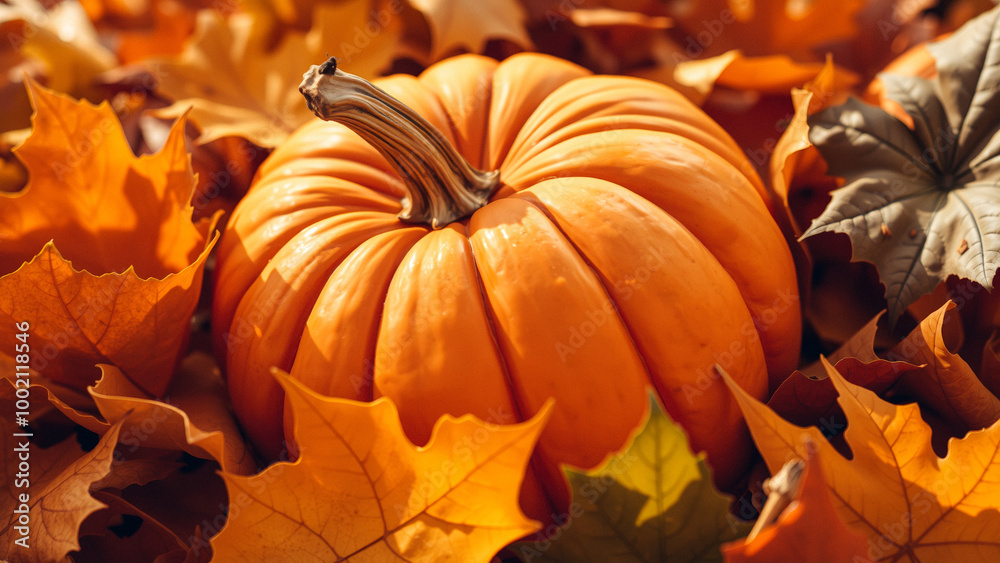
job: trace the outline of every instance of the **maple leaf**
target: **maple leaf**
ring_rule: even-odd
[[[430,57],[432,61],[440,60],[446,55],[464,50],[478,54],[489,39],[506,39],[521,47],[530,48],[532,43],[524,26],[525,14],[523,7],[515,0],[482,0],[472,3],[461,0],[407,0],[411,5],[425,16],[431,29],[431,42]]]
[[[1000,424],[996,423],[986,429],[968,433],[963,439],[951,439],[946,458],[937,457],[931,446],[931,428],[921,419],[917,405],[893,405],[878,398],[873,392],[849,383],[827,362],[828,376],[839,394],[838,401],[849,422],[844,437],[853,457],[847,460],[823,436],[817,427],[802,428],[784,420],[743,390],[726,374],[719,370],[741,407],[758,448],[771,471],[776,472],[789,459],[814,454],[821,467],[838,513],[848,526],[862,531],[869,537],[869,560],[990,560],[1000,557],[1000,514],[995,507],[1000,503]]]
[[[919,399],[921,406],[930,407],[937,414],[953,425],[961,435],[968,430],[977,430],[990,426],[1000,418],[1000,400],[988,390],[966,361],[951,350],[958,348],[958,344],[945,328],[950,323],[958,325],[957,308],[955,302],[949,301],[939,309],[921,321],[918,327],[888,353],[887,357],[921,365],[919,370],[911,371],[901,375],[899,386]]]
[[[149,398],[115,366],[101,366],[102,377],[89,391],[101,418],[68,406],[50,393],[50,400],[68,419],[102,436],[114,426],[121,426],[122,452],[133,453],[140,447],[184,451],[199,458],[216,460],[225,471],[235,474],[250,474],[257,468],[230,411],[227,392],[218,370],[210,357],[197,353],[185,358],[163,402]],[[159,474],[156,467],[144,467],[148,460],[137,460],[116,469],[106,486],[124,482],[139,483]]]
[[[555,538],[520,544],[511,549],[525,561],[601,562],[606,561],[721,561],[719,547],[722,543],[746,535],[750,525],[731,518],[728,513],[730,499],[716,491],[703,452],[696,455],[692,453],[683,429],[669,418],[652,396],[645,422],[624,450],[608,458],[600,467],[584,472],[565,467],[573,496],[561,530],[554,531]]]
[[[31,442],[33,438],[19,434],[33,434],[32,429],[15,426],[13,419],[6,415],[0,423],[0,445],[3,449],[3,478],[5,494],[0,495],[0,500],[6,520],[0,527],[0,559],[26,563],[60,561],[71,551],[79,549],[78,531],[82,522],[91,514],[105,506],[89,493],[91,486],[106,476],[111,467],[121,425],[112,426],[94,449],[85,453],[73,437],[45,449]],[[7,414],[15,411],[15,385],[5,379],[0,382],[0,408]],[[40,407],[39,393],[31,393],[28,400],[36,409]]]
[[[794,561],[798,563],[821,563],[831,561],[866,561],[868,548],[865,536],[856,530],[848,528],[836,511],[821,467],[813,460],[805,461],[805,468],[798,488],[791,503],[781,514],[774,524],[765,528],[751,540],[730,543],[722,548],[727,563],[742,563],[782,561]]]
[[[417,448],[404,435],[395,405],[385,398],[368,403],[321,397],[283,373],[275,371],[293,413],[295,439],[301,455],[294,463],[276,463],[257,476],[243,477],[223,472],[231,504],[228,523],[211,542],[218,561],[267,561],[286,559],[393,561],[487,561],[507,543],[537,530],[540,525],[524,516],[518,504],[518,494],[530,454],[550,411],[550,404],[530,421],[512,426],[489,425],[468,415],[458,418],[446,416],[439,421],[427,445]]]
[[[805,233],[804,238],[827,231],[850,234],[855,259],[874,263],[885,288],[891,322],[895,322],[906,308],[952,274],[975,281],[990,290],[1000,261],[1000,191],[998,187],[1000,137],[993,135],[1000,125],[1000,113],[990,110],[1000,65],[1000,8],[979,16],[946,40],[927,46],[937,61],[937,77],[931,80],[915,77],[885,75],[881,77],[887,96],[901,106],[912,120],[912,129],[885,111],[853,99],[810,117],[809,137],[828,163],[830,175],[844,177],[846,185],[833,193],[833,201]]]
[[[289,31],[275,50],[269,51],[267,38],[253,31],[254,19],[247,13],[227,17],[210,11],[199,12],[194,39],[179,57],[149,62],[150,70],[159,79],[158,91],[176,102],[154,114],[163,117],[179,117],[190,110],[192,119],[201,129],[200,144],[227,136],[243,137],[262,147],[273,147],[282,143],[291,132],[315,117],[303,102],[297,87],[302,78],[302,70],[318,60],[325,60],[327,51],[334,53],[358,75],[371,78],[387,67],[398,42],[399,18],[385,10],[383,20],[370,21],[369,0],[352,0],[332,5],[323,4],[316,7],[314,27],[307,33]]]
[[[15,323],[29,322],[34,367],[58,383],[81,389],[97,379],[96,363],[114,363],[148,394],[159,395],[166,388],[188,333],[190,316],[199,298],[204,263],[218,235],[213,232],[218,216],[192,224],[189,200],[195,183],[183,142],[183,120],[175,124],[163,149],[154,156],[134,158],[110,106],[77,102],[29,82],[29,89],[36,109],[33,134],[16,151],[29,170],[30,182],[23,191],[11,194],[0,193],[0,275],[0,317],[0,339],[13,342]]]

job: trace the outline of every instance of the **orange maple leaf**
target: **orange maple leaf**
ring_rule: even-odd
[[[530,454],[551,409],[549,404],[530,421],[510,426],[489,425],[468,415],[458,418],[445,416],[438,422],[427,446],[417,447],[405,437],[395,405],[385,398],[369,403],[322,397],[282,373],[276,372],[293,412],[295,438],[301,454],[295,462],[275,464],[257,476],[245,477],[223,472],[230,498],[229,522],[211,542],[218,561],[328,560],[486,562],[507,543],[538,530],[541,525],[525,517],[518,504],[518,494]]]
[[[19,192],[0,196],[0,342],[13,342],[15,323],[27,322],[30,326],[32,366],[54,381],[81,389],[98,378],[97,363],[111,363],[121,368],[147,395],[158,396],[165,390],[188,335],[190,316],[199,298],[203,267],[218,234],[213,234],[218,216],[193,224],[190,199],[195,183],[183,138],[184,120],[176,122],[163,149],[154,156],[135,158],[113,112],[106,103],[96,107],[86,102],[78,102],[29,82],[35,112],[33,133],[16,151],[30,172],[29,186]]]
[[[1000,464],[1000,423],[949,441],[947,457],[939,458],[932,449],[930,428],[921,418],[917,405],[894,405],[881,400],[872,392],[849,383],[827,362],[827,373],[840,396],[838,400],[849,422],[844,437],[853,457],[848,460],[828,442],[817,427],[801,428],[784,420],[748,394],[723,373],[746,418],[755,441],[770,470],[775,473],[790,458],[815,454],[840,517],[850,526],[866,533],[869,539],[868,557],[873,561],[988,560],[1000,558]]]

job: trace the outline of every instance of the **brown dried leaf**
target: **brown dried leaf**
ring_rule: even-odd
[[[30,441],[34,438],[17,434],[32,433],[31,428],[21,428],[15,425],[15,420],[7,414],[0,423],[0,445],[3,451],[3,478],[5,494],[0,496],[5,522],[0,528],[0,558],[27,563],[46,563],[63,560],[69,552],[79,549],[78,534],[81,523],[91,514],[105,506],[90,494],[90,488],[106,476],[110,470],[121,424],[111,426],[95,448],[85,453],[72,437],[43,450]],[[15,413],[15,388],[7,379],[0,382],[0,409],[5,413]],[[33,393],[29,400],[36,409],[39,405],[39,393]]]
[[[217,461],[226,472],[243,475],[255,472],[256,465],[229,410],[229,401],[224,384],[212,358],[202,353],[195,353],[185,359],[162,402],[150,399],[114,366],[101,366],[103,376],[90,391],[101,417],[97,417],[66,407],[57,400],[53,401],[71,420],[98,434],[104,434],[113,425],[122,422],[121,439],[122,451],[126,454],[133,453],[141,447],[185,451],[194,456]]]

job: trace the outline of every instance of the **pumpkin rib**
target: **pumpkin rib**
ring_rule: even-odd
[[[496,330],[497,319],[493,308],[488,298],[475,251],[470,252],[478,287],[478,295],[484,306],[487,323],[486,325],[493,345],[497,353],[505,380],[507,382],[518,422],[527,421],[522,405],[513,389],[515,389],[510,367],[500,345]],[[469,229],[469,221],[464,221],[465,238],[471,242],[471,235]]]
[[[758,331],[765,349],[769,370],[775,380],[783,380],[797,366],[800,323],[793,261],[784,237],[745,177],[725,160],[692,141],[673,134],[642,130],[620,130],[617,144],[600,143],[599,133],[592,133],[569,139],[538,154],[531,162],[506,178],[506,186],[532,186],[548,178],[576,176],[596,178],[620,185],[646,199],[679,221],[701,241],[734,277],[754,317],[762,319],[777,301],[783,300],[784,311],[767,329]],[[762,256],[771,261],[771,267],[761,269]]]
[[[617,184],[588,178],[547,180],[511,197],[535,202],[565,234],[602,280],[618,307],[618,312],[632,336],[634,344],[649,373],[649,384],[657,391],[667,411],[687,428],[694,448],[708,446],[710,461],[724,454],[717,445],[735,441],[730,437],[713,437],[719,427],[740,426],[741,418],[727,389],[720,385],[704,390],[700,381],[719,353],[731,354],[733,373],[740,373],[745,389],[761,399],[767,392],[767,376],[763,368],[763,349],[741,329],[752,326],[750,314],[735,282],[707,248],[681,223],[648,200]],[[706,425],[700,410],[687,400],[689,392],[713,395],[712,403],[732,407],[728,413],[707,413],[711,418]],[[732,467],[718,468],[716,479],[726,487],[739,475],[736,461]],[[671,305],[675,300],[684,303],[706,289],[717,299],[682,308]],[[589,207],[592,201],[601,201],[601,209],[612,208],[615,221],[605,219]],[[623,270],[617,256],[637,252],[648,260],[627,260],[628,268]],[[707,324],[683,321],[699,313],[711,319]],[[733,454],[730,460],[749,461],[749,450]],[[681,326],[661,323],[661,318],[678,318]],[[733,342],[738,342],[742,353],[731,352]],[[683,343],[678,352],[684,356],[676,360],[673,351]],[[673,331],[675,336],[665,339],[659,335]],[[692,331],[692,323],[702,328]]]
[[[483,165],[487,169],[498,170],[514,144],[517,134],[542,102],[563,84],[575,78],[592,75],[589,70],[563,59],[532,53],[518,53],[504,60],[496,69],[493,76],[493,88],[487,129],[488,133],[487,158]],[[536,72],[540,59],[544,61],[546,72]]]
[[[243,200],[248,202],[239,207],[230,220],[232,225],[222,237],[217,253],[217,267],[213,281],[216,295],[212,305],[213,322],[225,327],[228,332],[240,301],[253,282],[281,249],[300,232],[331,216],[346,216],[346,221],[360,217],[351,213],[380,212],[378,208],[370,204],[364,209],[359,201],[357,205],[332,206],[323,202],[298,197],[290,198],[293,203],[285,207],[274,207],[266,204],[274,197],[270,189],[281,192],[279,184],[292,181],[281,179],[277,183],[260,183],[260,189]],[[364,200],[364,186],[341,182],[332,182],[348,192],[355,191],[354,197],[345,197],[347,203],[358,200]],[[219,350],[227,348],[217,330],[212,340]],[[395,209],[389,211],[393,216],[398,208],[398,202]],[[220,361],[222,368],[229,361]],[[290,190],[297,195],[303,195],[296,190]],[[297,209],[295,203],[303,206]],[[341,193],[336,197],[348,195]]]
[[[510,368],[513,394],[526,416],[537,411],[548,398],[556,398],[555,408],[535,450],[543,462],[538,465],[543,481],[548,483],[556,507],[568,506],[569,498],[559,466],[560,462],[582,467],[596,466],[612,451],[619,447],[640,420],[644,405],[648,378],[625,327],[614,320],[592,323],[590,313],[609,309],[612,303],[593,271],[546,216],[527,201],[511,198],[494,202],[478,210],[469,221],[470,237],[494,322],[498,342]],[[582,339],[572,336],[582,326]]]
[[[526,191],[530,192],[531,188],[527,189],[512,196],[527,202],[546,216],[556,230],[560,232],[583,262],[591,271],[597,283],[604,292],[607,298],[611,302],[615,312],[615,316],[622,325],[635,353],[641,364],[648,380],[652,382],[652,374],[647,364],[644,356],[637,345],[632,329],[626,319],[622,316],[619,304],[605,282],[602,273],[584,252],[571,236],[554,217],[550,209],[539,200],[528,197],[516,197]],[[569,180],[574,179],[570,176]]]
[[[422,73],[418,79],[438,101],[448,117],[449,123],[455,133],[454,137],[456,141],[453,145],[469,164],[483,171],[486,164],[489,120],[492,100],[493,76],[499,64],[494,59],[471,54],[458,56],[431,66]]]
[[[478,286],[478,298],[484,309],[487,323],[486,327],[500,364],[514,411],[515,422],[522,422],[527,420],[522,406],[517,397],[509,365],[497,338],[495,313],[487,297],[482,278],[475,253],[470,250],[469,254],[472,260],[474,273]],[[556,500],[541,484],[543,473],[539,465],[543,461],[536,455],[532,455],[529,459],[529,469],[522,484],[521,498],[523,503],[534,509],[531,513],[538,509],[538,502],[543,503],[547,514],[559,514],[561,509]],[[470,242],[469,221],[463,221],[464,237]],[[525,500],[525,496],[531,497]]]
[[[380,329],[379,319],[385,314],[384,303],[392,278],[408,252],[428,231],[421,227],[407,227],[383,232],[369,238],[359,245],[333,269],[315,300],[309,300],[313,305],[308,315],[290,371],[293,377],[321,394],[362,401],[374,400],[372,382],[374,375]]]
[[[230,378],[229,389],[238,414],[242,420],[251,420],[266,413],[280,412],[280,387],[269,371],[272,366],[285,370],[290,369],[315,298],[335,268],[366,240],[380,233],[400,227],[394,216],[373,212],[359,213],[335,216],[296,234],[269,263],[242,297],[232,318],[229,332],[235,336],[238,347],[228,354],[227,368],[242,374],[240,378]],[[275,433],[273,429],[251,426],[247,431],[266,454],[275,458],[279,455],[283,433]],[[313,252],[304,252],[298,241],[305,241]]]
[[[564,84],[541,103],[519,132],[511,150],[502,162],[501,169],[509,169],[521,166],[529,160],[527,153],[533,152],[536,145],[565,129],[585,120],[600,117],[610,117],[623,120],[645,116],[661,118],[680,127],[686,125],[699,131],[693,141],[714,146],[717,155],[729,162],[745,177],[766,206],[770,203],[770,196],[755,169],[732,138],[700,109],[678,93],[663,85],[631,77],[592,75],[578,78]]]

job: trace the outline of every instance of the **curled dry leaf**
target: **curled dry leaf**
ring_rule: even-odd
[[[801,563],[848,562],[867,561],[868,549],[866,537],[856,529],[849,528],[837,513],[821,467],[814,458],[806,462],[800,484],[792,502],[781,514],[776,523],[765,528],[752,540],[731,543],[723,548],[726,563],[759,563],[783,561]]]
[[[903,374],[899,383],[910,395],[916,397],[922,406],[932,408],[936,414],[952,425],[957,435],[962,435],[969,430],[977,430],[991,426],[1000,418],[1000,400],[984,386],[967,362],[953,351],[960,346],[948,333],[946,328],[949,323],[960,326],[956,304],[950,301],[922,321],[919,326],[915,329],[886,356],[922,366],[919,370]]]
[[[82,550],[73,556],[73,563],[103,563],[109,561],[153,561],[160,563],[159,555],[177,552],[187,554],[189,550],[180,538],[156,519],[126,501],[115,493],[99,490],[97,485],[91,495],[108,507],[91,515],[81,526],[79,539]]]
[[[96,107],[28,84],[36,110],[33,133],[16,152],[31,172],[29,184],[22,192],[0,195],[0,275],[0,331],[0,338],[12,340],[16,322],[29,322],[32,342],[32,367],[57,383],[81,389],[98,378],[97,363],[115,364],[148,395],[159,396],[167,387],[188,335],[190,317],[198,300],[205,261],[215,241],[214,226],[218,216],[192,224],[189,200],[195,183],[183,139],[183,120],[175,124],[163,149],[154,156],[138,158],[131,153],[114,113],[106,103]]]
[[[190,355],[179,368],[177,376],[162,402],[149,398],[114,366],[100,366],[104,376],[89,391],[102,418],[69,408],[54,398],[53,403],[73,421],[98,434],[105,434],[112,426],[121,424],[122,453],[131,453],[142,447],[184,451],[196,457],[216,460],[225,471],[234,474],[251,474],[257,467],[242,438],[228,407],[228,397],[220,375],[211,358],[203,353]],[[121,469],[134,472],[137,477],[149,477],[148,473],[135,464]]]
[[[105,506],[88,492],[92,485],[106,477],[111,468],[121,424],[111,425],[97,446],[85,453],[73,437],[44,449],[33,443],[33,437],[18,434],[32,434],[31,427],[18,427],[11,415],[16,411],[14,385],[5,379],[0,381],[0,407],[6,415],[0,419],[0,446],[3,450],[3,470],[4,494],[0,497],[6,521],[0,528],[0,559],[30,563],[46,563],[63,560],[69,552],[79,549],[78,533],[82,522],[91,514]],[[39,407],[38,393],[33,393],[30,402]]]
[[[960,326],[956,304],[950,301],[925,318],[906,338],[885,354],[885,359],[879,358],[874,351],[876,324],[881,315],[877,316],[826,360],[821,361],[788,378],[769,399],[768,406],[787,420],[800,425],[816,425],[829,434],[844,429],[844,419],[835,401],[838,394],[826,373],[825,363],[834,364],[838,372],[848,381],[884,397],[891,391],[892,395],[915,401],[945,422],[951,435],[960,436],[971,430],[978,430],[992,425],[1000,416],[1000,399],[990,392],[965,360],[951,351],[958,345],[946,329],[947,325]]]
[[[518,494],[530,455],[552,405],[548,405],[530,421],[508,426],[485,423],[468,415],[458,418],[445,416],[438,422],[427,445],[418,448],[405,437],[395,405],[386,398],[367,403],[321,397],[283,373],[275,371],[290,403],[299,457],[294,463],[276,463],[257,476],[245,477],[223,472],[230,498],[229,521],[211,543],[218,561],[331,560],[488,562],[505,544],[536,531],[540,525],[524,516],[518,504]]]
[[[932,80],[915,77],[882,75],[881,79],[888,96],[902,107],[912,120],[912,128],[881,109],[853,100],[810,117],[810,137],[829,165],[831,174],[846,179],[844,187],[834,192],[832,202],[804,235],[808,237],[825,231],[850,234],[855,259],[875,263],[885,288],[891,322],[895,322],[906,308],[952,274],[975,281],[990,290],[1000,261],[1000,230],[998,184],[1000,177],[1000,137],[993,135],[1000,123],[1000,115],[992,103],[1000,62],[1000,7],[975,19],[946,40],[928,46],[937,61],[937,76]],[[883,225],[892,233],[915,233],[915,236],[884,236]]]
[[[683,429],[669,418],[652,395],[646,421],[625,449],[609,457],[600,467],[583,472],[565,466],[573,496],[569,511],[560,520],[563,530],[546,530],[553,539],[521,543],[510,549],[524,561],[565,562],[575,563],[615,561],[620,563],[654,561],[703,562],[720,560],[719,545],[744,535],[749,531],[749,525],[730,516],[728,509],[731,499],[715,490],[703,452],[696,455],[692,453]]]
[[[211,11],[199,12],[194,39],[179,57],[149,62],[148,66],[158,81],[158,91],[175,102],[167,108],[154,112],[161,117],[178,117],[190,111],[191,118],[201,129],[200,144],[227,136],[243,137],[261,147],[273,147],[281,144],[293,130],[313,118],[297,89],[304,67],[326,59],[325,52],[338,56],[356,74],[370,78],[387,69],[397,45],[400,32],[400,18],[388,8],[376,12],[374,21],[370,19],[369,0],[350,0],[332,5],[322,4],[315,9],[314,26],[308,33],[289,31],[275,49],[269,51],[267,38],[253,32],[254,19],[245,13],[227,17]]]
[[[833,367],[826,363],[829,378],[836,389],[848,423],[844,438],[854,457],[849,460],[836,450],[817,427],[803,428],[783,420],[776,413],[744,392],[727,374],[722,374],[740,405],[761,454],[772,472],[778,471],[788,458],[814,455],[824,475],[826,488],[831,492],[837,513],[849,527],[863,531],[868,537],[867,557],[872,561],[909,559],[914,561],[971,560],[991,560],[1000,557],[1000,478],[1000,423],[983,430],[971,432],[962,439],[951,439],[947,457],[939,458],[931,447],[931,429],[921,418],[917,405],[893,405],[878,398],[874,393],[846,381]]]

